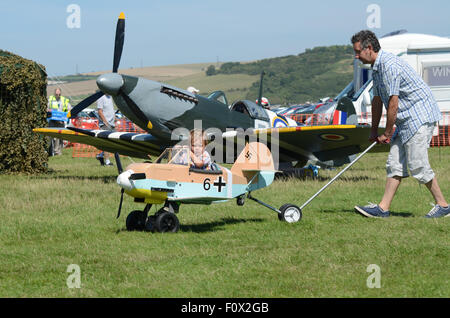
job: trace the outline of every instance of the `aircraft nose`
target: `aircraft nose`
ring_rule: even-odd
[[[109,95],[113,95],[113,96],[117,95],[120,89],[123,85],[124,81],[121,75],[116,73],[107,73],[109,74],[104,74],[98,77],[96,81],[97,85],[101,91]]]

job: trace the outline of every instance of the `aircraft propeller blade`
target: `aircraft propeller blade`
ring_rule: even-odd
[[[114,153],[114,154],[118,170],[118,172],[120,175],[123,171],[122,165],[121,163],[120,156],[118,152]]]
[[[91,95],[83,100],[74,107],[67,115],[68,118],[75,118],[78,114],[80,112],[84,109],[86,108],[96,101],[102,96],[104,95],[104,93],[100,91],[99,91]]]
[[[122,164],[121,163],[120,156],[118,152],[115,152],[114,154],[119,175],[123,172]],[[120,216],[122,206],[124,191],[123,187],[121,190],[121,195],[118,212],[117,217],[118,219]]]
[[[121,12],[118,19],[116,28],[115,43],[114,51],[113,68],[113,73],[117,73],[122,53],[124,43],[125,27],[125,16],[123,12]]]
[[[119,206],[118,213],[116,218],[119,218],[121,213],[122,204],[123,200],[124,189],[122,187],[121,192],[121,196]]]

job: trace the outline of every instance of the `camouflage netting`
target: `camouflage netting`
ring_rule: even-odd
[[[48,155],[46,151],[47,147],[47,139],[33,132],[32,128],[47,127],[46,114],[47,105],[46,90],[46,75],[43,67],[35,62],[5,51],[0,50],[0,173],[22,172],[27,173],[47,172]]]

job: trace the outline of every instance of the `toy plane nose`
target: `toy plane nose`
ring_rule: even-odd
[[[119,175],[117,178],[117,182],[119,185],[121,187],[126,190],[132,190],[133,186],[131,183],[130,178],[129,180],[130,176],[134,173],[132,170],[127,170]]]
[[[114,96],[116,96],[123,85],[124,81],[121,75],[116,73],[107,73],[109,74],[104,74],[99,76],[96,81],[97,85],[101,91],[107,94]]]

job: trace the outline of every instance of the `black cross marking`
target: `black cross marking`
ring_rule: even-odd
[[[219,176],[218,181],[215,181],[213,184],[214,186],[218,188],[218,192],[221,192],[222,188],[222,187],[226,186],[226,183],[222,181],[222,176]]]

